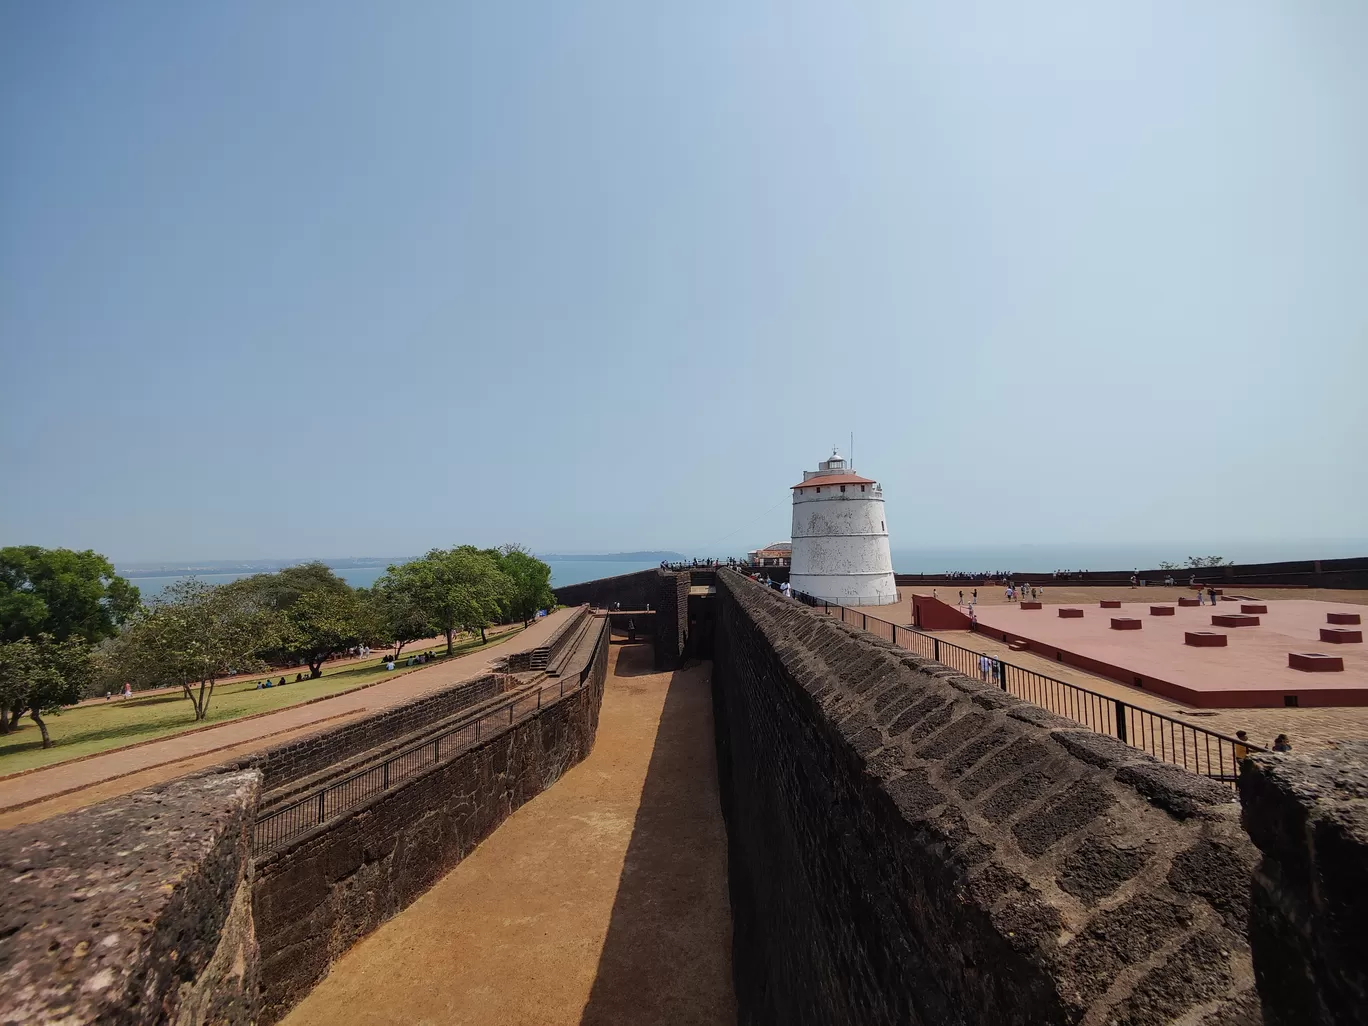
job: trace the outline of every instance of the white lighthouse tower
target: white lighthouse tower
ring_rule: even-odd
[[[831,603],[846,605],[882,605],[896,603],[897,595],[887,532],[882,489],[876,481],[856,475],[835,448],[830,459],[819,462],[817,471],[805,471],[803,482],[793,486],[792,554],[790,579],[793,589]]]

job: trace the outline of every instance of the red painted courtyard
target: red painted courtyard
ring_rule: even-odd
[[[1083,616],[1060,616],[1051,605],[1039,610],[1014,605],[980,605],[977,612],[981,632],[1005,641],[1025,639],[1034,652],[1197,707],[1214,708],[1300,706],[1368,706],[1368,646],[1351,640],[1353,628],[1344,634],[1344,643],[1323,640],[1346,607],[1319,601],[1289,599],[1266,601],[1267,612],[1241,617],[1240,606],[1228,602],[1200,607],[1165,605],[1165,611],[1156,615],[1150,602],[1123,602],[1120,609],[1082,606]],[[1312,666],[1335,665],[1335,660],[1290,660],[1291,655],[1318,654],[1342,659],[1343,671],[1320,672],[1291,668],[1290,661]],[[1188,643],[1188,632],[1224,635],[1226,643]],[[1139,629],[1112,629],[1113,618],[1139,620]],[[1235,613],[1227,622],[1252,621],[1246,626],[1213,625],[1213,616],[1224,619]]]

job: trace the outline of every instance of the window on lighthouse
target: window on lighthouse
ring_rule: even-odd
[[[843,493],[847,490],[845,485],[841,485],[839,490]]]

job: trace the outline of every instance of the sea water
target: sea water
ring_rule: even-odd
[[[658,566],[657,562],[593,560],[554,560],[549,562],[552,571],[551,584],[555,587],[606,577],[630,573]],[[225,584],[252,574],[242,572],[129,577],[129,581],[139,588],[144,601],[158,597],[168,586],[193,577],[210,585]],[[372,566],[348,566],[334,569],[335,573],[353,587],[371,587],[387,570],[387,564],[376,564]]]

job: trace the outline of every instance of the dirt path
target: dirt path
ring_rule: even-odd
[[[726,876],[726,838],[719,811],[708,664],[670,675],[650,672],[650,646],[615,646],[595,747],[587,759],[544,793],[516,812],[465,860],[404,912],[365,939],[335,964],[330,974],[284,1021],[286,1026],[476,1024],[487,1026],[583,1024],[734,1024],[730,958],[731,929]]]
[[[212,752],[217,753],[203,766],[273,745],[284,738],[320,727],[344,714],[373,713],[481,673],[497,658],[505,657],[509,651],[535,647],[551,635],[571,610],[558,610],[521,633],[511,650],[497,647],[459,656],[369,687],[307,704],[293,706],[252,718],[227,721],[212,728],[169,737],[152,743],[116,749],[88,758],[61,763],[0,782],[0,810],[6,811],[82,791],[86,799],[75,802],[56,802],[48,815],[133,790],[189,771],[186,760],[198,760]],[[94,788],[156,768],[163,771],[135,785]]]

